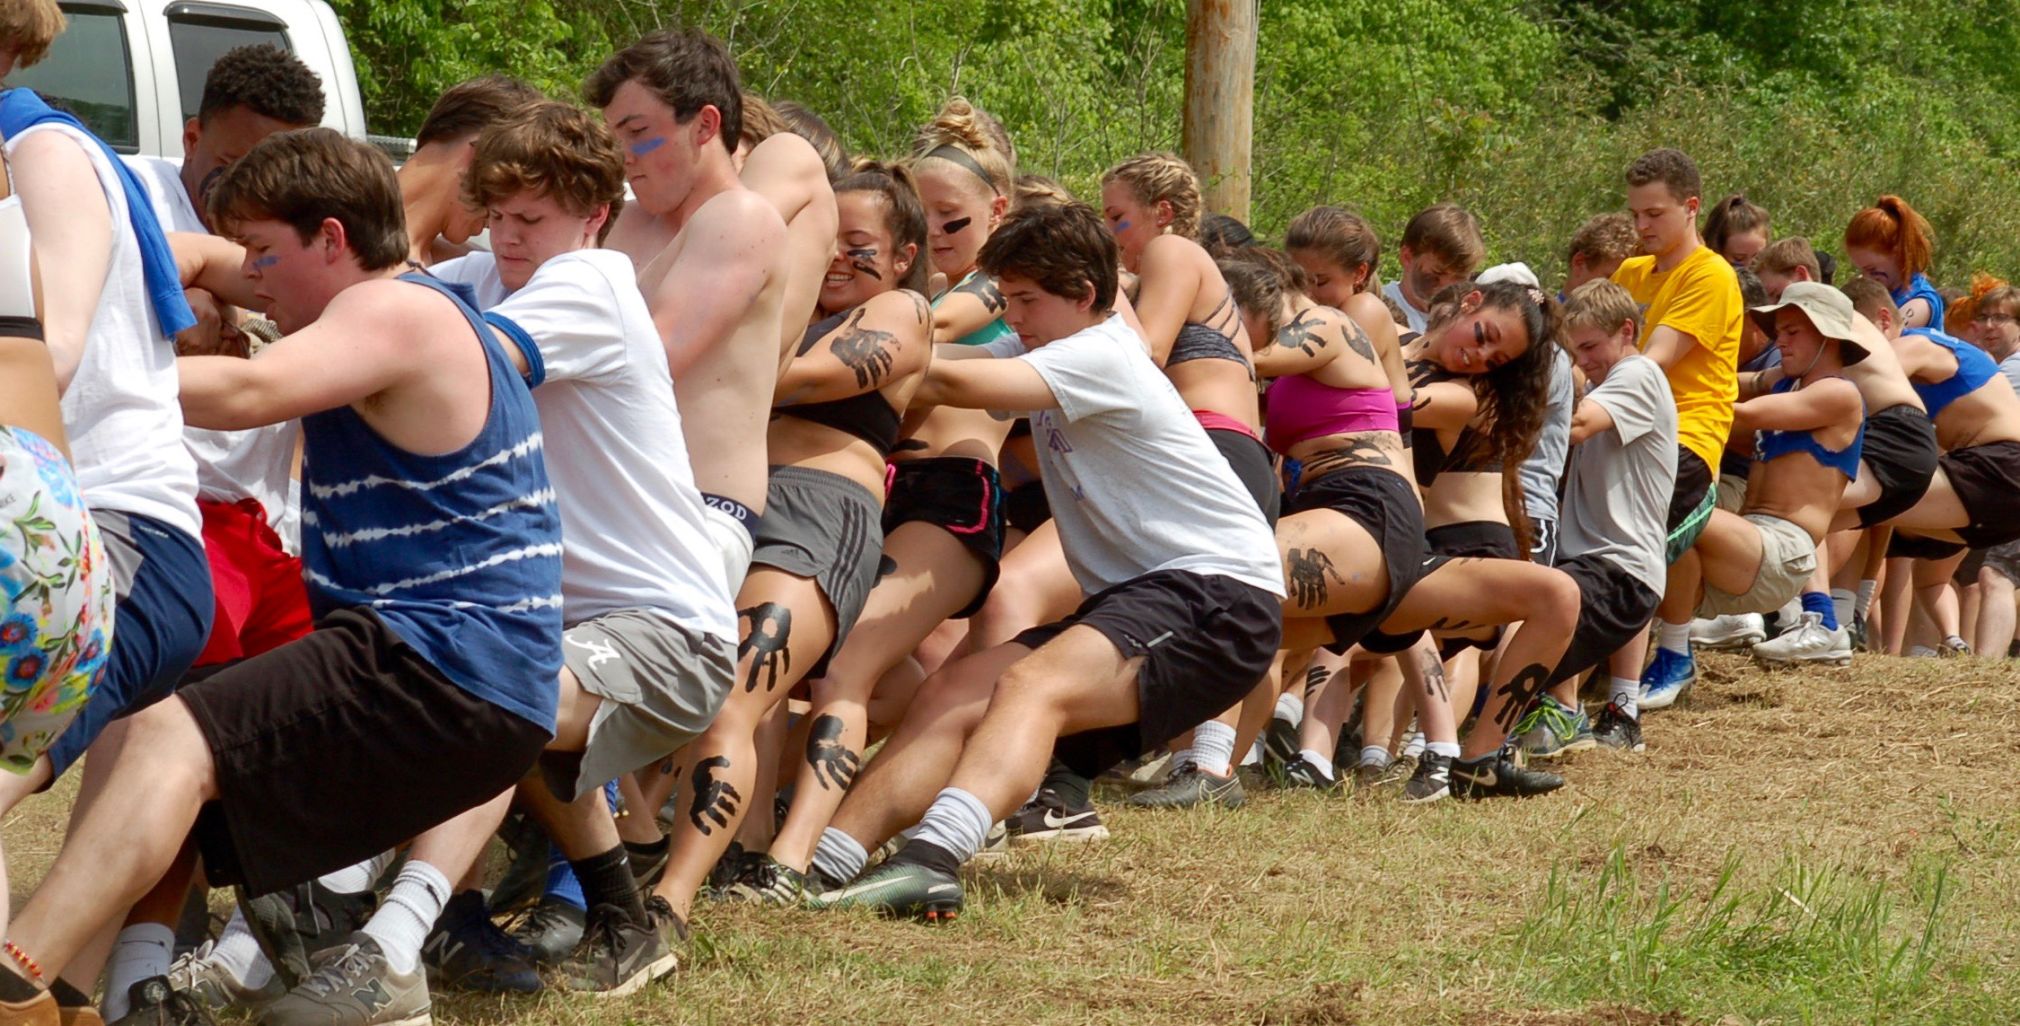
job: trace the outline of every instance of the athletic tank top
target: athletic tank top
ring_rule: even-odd
[[[1412,427],[1410,444],[1413,467],[1419,486],[1429,488],[1441,472],[1500,473],[1503,468],[1494,457],[1490,440],[1469,424],[1462,428],[1449,451],[1442,443],[1436,429]],[[1452,374],[1428,361],[1416,361],[1409,364],[1408,370],[1414,387],[1420,388],[1431,383],[1460,380],[1460,376]]]
[[[1016,333],[999,316],[956,340],[953,344],[968,346],[986,345],[1007,338],[1016,338]],[[954,286],[934,297],[931,305],[936,309],[944,298],[953,292],[967,285],[983,272],[978,269],[972,271]]]
[[[1924,338],[1951,352],[1958,361],[1957,372],[1943,382],[1927,383],[1911,379],[1911,386],[1921,398],[1932,421],[1948,405],[1979,388],[1998,374],[1998,364],[1986,353],[1977,347],[1938,330],[1923,328],[1906,328],[1903,333]]]
[[[1918,299],[1927,301],[1932,312],[1928,328],[1939,332],[1945,330],[1946,304],[1941,295],[1922,273],[1916,273],[1907,285],[1891,294],[1897,306],[1905,306],[1908,302]]]
[[[1197,322],[1187,322],[1181,326],[1166,361],[1167,367],[1199,359],[1217,359],[1230,360],[1246,366],[1248,362],[1232,338],[1215,329]]]
[[[0,336],[41,338],[41,330],[35,311],[31,265],[31,240],[25,215],[18,196],[10,195],[0,201]]]
[[[318,616],[337,608],[368,606],[455,685],[550,731],[555,727],[561,636],[561,526],[542,456],[543,442],[531,394],[471,304],[467,288],[409,272],[400,278],[452,299],[483,347],[492,401],[483,429],[464,449],[441,455],[419,455],[391,445],[348,406],[303,417],[302,557],[312,608]]]
[[[1830,449],[1815,438],[1813,431],[1760,431],[1757,436],[1756,448],[1758,460],[1769,461],[1784,455],[1799,452],[1808,454],[1821,465],[1841,472],[1850,480],[1856,479],[1865,430],[1862,418],[1853,442],[1841,450]],[[1785,393],[1794,389],[1798,379],[1784,377],[1771,387],[1772,393]]]
[[[1298,443],[1315,437],[1376,431],[1397,432],[1399,427],[1393,390],[1386,388],[1340,388],[1317,382],[1302,374],[1277,377],[1267,389],[1266,432],[1270,447],[1283,454]]]
[[[844,398],[820,402],[777,406],[775,413],[822,425],[847,433],[870,444],[881,457],[888,457],[898,441],[901,418],[879,391],[873,390]],[[813,323],[803,335],[803,349],[841,324],[849,310]]]

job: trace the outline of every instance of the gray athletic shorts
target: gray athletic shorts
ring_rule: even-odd
[[[711,724],[732,686],[736,658],[734,642],[701,632],[653,609],[621,610],[572,626],[564,632],[563,661],[585,690],[603,700],[592,720],[584,752],[546,752],[539,763],[551,790],[564,802],[664,757],[698,737]]]
[[[829,647],[807,676],[823,675],[828,656],[839,649],[853,627],[876,580],[882,558],[882,504],[877,496],[848,478],[828,472],[795,467],[773,467],[770,475],[766,509],[758,530],[751,564],[769,566],[815,581],[836,615],[836,633]]]
[[[1778,609],[1799,595],[1815,570],[1817,542],[1800,526],[1783,519],[1764,514],[1744,514],[1744,519],[1755,526],[1761,538],[1763,549],[1760,567],[1754,583],[1745,594],[1735,595],[1707,585],[1697,611],[1699,617],[1747,613],[1766,613]]]
[[[1742,475],[1730,474],[1721,474],[1716,483],[1717,508],[1736,514],[1742,509],[1748,487],[1748,478]]]
[[[1989,570],[2011,582],[2020,584],[2020,540],[2003,544],[1984,550],[1983,568]]]

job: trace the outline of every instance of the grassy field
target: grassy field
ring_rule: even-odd
[[[1153,814],[1103,806],[1114,839],[1087,847],[1025,850],[972,867],[967,916],[938,929],[855,917],[713,905],[698,910],[696,943],[675,979],[626,1001],[437,999],[437,1022],[494,1026],[660,1024],[948,1023],[1323,1024],[1425,1023],[1638,1026],[1842,1023],[2007,1023],[2020,1015],[2020,675],[2009,662],[1864,659],[1850,672],[1771,673],[1713,655],[1691,704],[1649,717],[1647,754],[1588,753],[1569,764],[1570,789],[1537,801],[1417,808],[1295,791],[1254,794],[1246,810]],[[19,891],[38,878],[59,840],[61,796],[31,803],[4,826]]]

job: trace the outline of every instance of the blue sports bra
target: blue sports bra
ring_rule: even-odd
[[[1942,332],[1946,327],[1946,304],[1941,295],[1922,273],[1916,273],[1906,286],[1891,294],[1897,306],[1903,306],[1917,298],[1929,303],[1931,314],[1928,328]]]
[[[1940,331],[1926,328],[1906,328],[1903,333],[1924,338],[1950,351],[1958,361],[1957,373],[1942,382],[1926,383],[1911,379],[1911,385],[1922,400],[1927,410],[1927,416],[1932,420],[1947,406],[1981,387],[1999,373],[1998,366],[1987,353],[1975,346]]]
[[[1756,447],[1756,460],[1769,461],[1789,453],[1801,452],[1810,455],[1821,465],[1841,472],[1850,480],[1856,480],[1861,455],[1865,426],[1862,418],[1853,442],[1841,450],[1832,450],[1816,440],[1812,431],[1758,431]],[[1792,390],[1799,379],[1785,378],[1772,385],[1772,393],[1784,393]]]

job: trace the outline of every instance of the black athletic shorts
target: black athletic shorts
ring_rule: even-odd
[[[1207,429],[1207,435],[1234,471],[1241,483],[1250,493],[1272,528],[1278,520],[1281,508],[1281,486],[1273,466],[1270,450],[1260,441],[1245,433],[1220,429]]]
[[[2000,441],[1944,453],[1938,462],[1971,519],[1970,524],[1956,531],[1969,548],[1988,548],[2020,539],[2020,441]]]
[[[1933,425],[1925,414],[1911,405],[1898,404],[1870,416],[1866,422],[1861,459],[1881,487],[1880,497],[1856,511],[1860,528],[1875,526],[1912,508],[1926,493],[1938,465],[1940,453]]]
[[[1041,481],[1034,480],[1016,486],[1009,491],[1004,501],[1004,512],[1008,525],[1028,535],[1051,519],[1049,502]]]
[[[1390,590],[1381,604],[1366,612],[1337,614],[1325,618],[1335,639],[1324,647],[1337,654],[1352,648],[1389,617],[1424,573],[1428,552],[1420,499],[1408,480],[1396,473],[1373,467],[1354,466],[1328,472],[1317,479],[1302,481],[1291,501],[1290,513],[1323,508],[1343,513],[1370,533],[1382,551]]]
[[[1524,559],[1514,533],[1510,525],[1489,521],[1467,521],[1444,525],[1428,530],[1426,540],[1431,553],[1426,559],[1422,576],[1427,576],[1443,565],[1459,558]],[[1425,631],[1419,630],[1396,634],[1373,630],[1362,640],[1363,649],[1376,653],[1397,653],[1413,647]],[[1498,626],[1488,639],[1455,637],[1440,639],[1440,658],[1449,659],[1471,646],[1491,650],[1499,644],[1501,630]]]
[[[1638,635],[1653,615],[1662,597],[1613,561],[1594,554],[1580,554],[1561,560],[1555,567],[1572,578],[1579,588],[1581,599],[1580,617],[1566,652],[1549,678],[1551,685],[1569,679],[1604,663],[1608,658]]]
[[[193,833],[213,885],[237,885],[259,896],[375,856],[504,792],[522,780],[552,736],[547,729],[476,697],[449,680],[367,608],[329,612],[307,636],[231,666],[180,690],[215,763],[219,797],[202,807]]]
[[[1267,591],[1227,576],[1165,570],[1132,579],[1087,598],[1075,612],[1061,621],[1023,631],[1012,641],[1035,650],[1075,625],[1085,625],[1102,633],[1127,658],[1142,656],[1137,683],[1141,711],[1138,723],[1077,733],[1057,739],[1054,757],[1084,777],[1092,778],[1116,764],[1150,750],[1239,703],[1263,677],[1274,658],[1282,635],[1281,598]]]
[[[907,522],[922,521],[941,528],[963,543],[983,565],[984,577],[976,596],[951,618],[964,620],[980,609],[999,576],[1004,534],[1003,498],[997,468],[983,460],[959,457],[935,457],[894,462],[881,525],[886,537]]]
[[[1965,551],[1968,547],[1960,542],[1908,534],[1896,529],[1890,538],[1885,557],[1892,559],[1941,560]]]
[[[1687,448],[1678,446],[1676,486],[1664,525],[1668,533],[1666,552],[1668,562],[1673,564],[1694,545],[1715,506],[1715,476],[1702,458]]]

